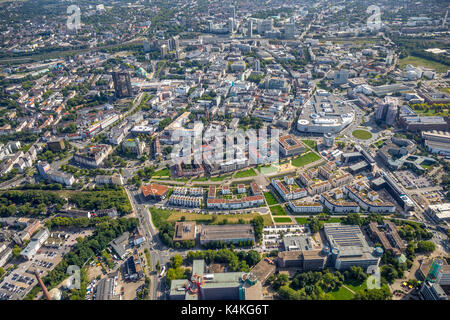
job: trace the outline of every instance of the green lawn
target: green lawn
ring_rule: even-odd
[[[226,179],[231,177],[231,175],[227,175],[223,176],[219,176],[210,178],[210,181],[214,182],[221,181],[222,181]]]
[[[276,166],[272,165],[267,165],[265,166],[260,166],[259,165],[258,170],[260,173],[267,174],[275,173],[279,170],[278,169]]]
[[[275,196],[270,192],[264,192],[264,195],[266,200],[268,204],[268,205],[272,205],[277,204],[279,203]]]
[[[290,217],[274,217],[274,221],[277,223],[291,223],[292,221]]]
[[[369,131],[365,130],[357,129],[352,132],[352,135],[356,138],[357,138],[361,140],[367,140],[372,138],[372,134]]]
[[[257,176],[257,173],[253,170],[255,169],[251,168],[250,169],[242,171],[237,172],[234,176],[234,178],[245,178],[250,177]]]
[[[314,152],[311,151],[301,156],[296,158],[291,161],[292,165],[297,167],[301,167],[314,162],[321,159],[319,155]]]
[[[340,289],[336,291],[330,291],[329,294],[333,296],[334,299],[339,300],[351,300],[353,297],[353,295],[349,290],[342,286],[342,287],[338,288]]]
[[[155,177],[169,176],[169,178],[171,174],[169,169],[167,168],[163,168],[165,169],[162,169],[158,171],[157,171],[152,175]]]
[[[317,145],[316,141],[312,140],[311,140],[306,139],[301,141],[312,149],[317,151]]]
[[[450,67],[440,63],[430,60],[414,56],[409,56],[407,57],[399,60],[399,68],[403,70],[406,66],[406,65],[410,64],[416,67],[418,66],[422,66],[428,68],[434,69],[438,72],[445,73]]]
[[[296,220],[298,224],[303,225],[308,223],[308,218],[295,218],[295,220]]]
[[[270,212],[271,210],[272,215],[287,215],[284,209],[281,205],[277,205],[270,207]]]

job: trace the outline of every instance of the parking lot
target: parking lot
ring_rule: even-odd
[[[427,177],[422,175],[418,175],[412,171],[408,170],[404,170],[400,171],[397,171],[394,173],[397,178],[402,185],[406,188],[410,189],[413,188],[426,188],[434,186],[434,185]]]
[[[78,232],[52,232],[51,236],[44,244],[35,256],[30,261],[24,261],[16,266],[18,267],[15,269],[6,276],[0,284],[0,300],[15,299],[21,299],[38,283],[34,273],[36,269],[42,278],[57,265],[65,254],[70,251],[71,247],[75,244],[78,237],[85,237],[90,235],[94,231],[90,230],[85,230]]]

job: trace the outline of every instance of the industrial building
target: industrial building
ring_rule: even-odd
[[[255,237],[254,233],[253,226],[249,224],[231,224],[229,225],[202,225],[200,233],[200,244],[203,245],[212,242],[235,243],[251,241],[255,242]]]
[[[325,268],[327,261],[327,254],[322,250],[294,250],[290,251],[283,251],[278,253],[277,261],[279,268],[297,268],[302,271],[321,270]]]
[[[173,238],[174,243],[175,242],[190,241],[195,241],[197,232],[196,222],[194,221],[177,221],[175,225],[175,230]]]
[[[191,279],[173,280],[171,282],[169,300],[263,300],[261,283],[254,274],[250,273],[237,272],[217,273],[206,273],[207,268],[204,260],[194,260],[193,263]]]
[[[425,145],[430,152],[437,154],[446,156],[450,155],[450,132],[437,131],[436,130],[432,131],[426,131],[422,132],[422,136],[425,140]]]
[[[43,228],[34,235],[31,239],[31,240],[25,248],[21,251],[20,255],[27,260],[31,260],[48,238],[49,238],[50,234],[49,230],[47,228]]]
[[[352,266],[359,266],[366,270],[370,266],[378,266],[383,250],[382,248],[374,248],[369,246],[359,226],[353,225],[345,225],[338,223],[330,223],[324,225],[324,232],[329,243],[331,252],[330,261],[330,265],[338,270],[343,270],[348,269]]]

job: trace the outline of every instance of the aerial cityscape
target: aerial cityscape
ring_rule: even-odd
[[[436,0],[134,0],[0,0],[0,300],[449,300],[450,288],[450,57],[449,1]]]

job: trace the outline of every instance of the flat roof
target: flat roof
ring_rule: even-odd
[[[252,225],[248,224],[232,224],[228,225],[206,225],[202,226],[202,228],[200,236],[200,240],[229,240],[247,238],[254,238],[254,231]]]

